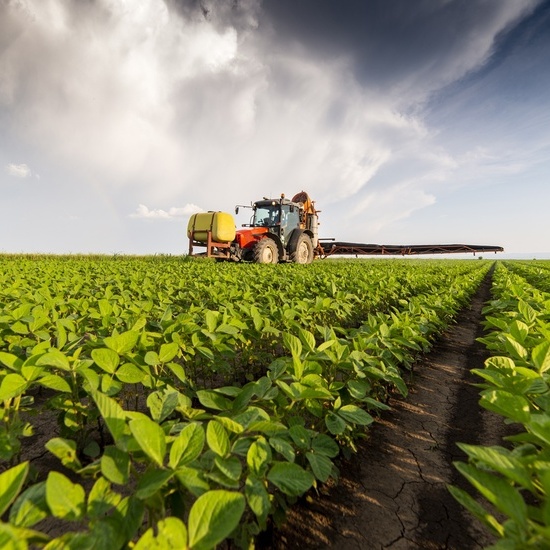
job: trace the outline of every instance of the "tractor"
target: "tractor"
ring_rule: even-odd
[[[311,263],[316,255],[316,250],[319,244],[318,233],[318,213],[307,193],[302,191],[289,200],[282,194],[277,200],[265,197],[249,206],[238,205],[234,210],[237,215],[241,208],[252,208],[252,216],[249,224],[244,224],[242,229],[236,230],[233,216],[223,212],[211,212],[194,214],[189,221],[187,234],[189,238],[189,254],[194,256],[193,249],[198,246],[206,247],[206,253],[201,254],[220,260],[246,261],[265,264],[269,263],[290,262],[305,264]]]

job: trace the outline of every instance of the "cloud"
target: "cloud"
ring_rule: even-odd
[[[355,73],[364,84],[393,99],[404,108],[427,98],[433,92],[483,65],[494,52],[496,40],[520,19],[534,10],[541,0],[470,0],[466,9],[462,2],[445,0],[392,0],[390,9],[386,0],[371,0],[354,3],[352,8],[344,3],[336,8],[332,2],[320,2],[316,0],[277,0],[265,2],[265,7],[286,43],[301,42],[318,62],[346,54],[352,59]]]
[[[193,204],[187,204],[183,207],[172,207],[168,210],[156,209],[149,209],[146,205],[140,204],[134,213],[130,214],[129,217],[136,218],[159,219],[172,219],[184,217],[187,217],[195,213],[201,212],[204,210]]]
[[[378,18],[328,19],[336,32],[318,32],[318,39],[327,42],[352,30],[349,50],[313,49],[303,39],[302,29],[283,39],[269,9],[280,2],[238,1],[97,0],[93,2],[18,0],[0,4],[0,110],[9,108],[12,133],[50,157],[53,165],[70,167],[83,177],[74,185],[86,185],[86,175],[105,192],[131,197],[132,205],[142,202],[131,218],[167,219],[187,215],[198,210],[151,209],[144,204],[202,204],[220,210],[267,195],[292,194],[304,189],[324,208],[347,200],[349,210],[357,204],[355,219],[382,216],[380,205],[401,204],[387,219],[397,219],[432,202],[438,184],[455,171],[462,158],[434,146],[434,136],[418,106],[440,88],[474,70],[490,56],[497,36],[536,4],[533,0],[474,1],[467,10],[458,2],[396,0],[391,11],[381,2],[368,2],[380,11]],[[296,18],[297,3],[288,1],[294,21],[315,22],[324,3],[308,2],[311,17]],[[372,33],[359,28],[366,20]]]
[[[410,185],[403,184],[397,185],[381,190],[370,192],[355,206],[351,213],[352,218],[362,215],[365,210],[369,211],[368,221],[365,222],[364,227],[368,234],[374,235],[395,222],[409,217],[416,210],[430,206],[436,203],[436,197],[422,190]]]
[[[30,168],[25,164],[8,164],[6,167],[6,172],[11,176],[17,177],[22,179],[27,178],[32,176],[32,172]]]

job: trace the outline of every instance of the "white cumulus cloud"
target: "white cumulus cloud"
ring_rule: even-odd
[[[14,163],[6,165],[6,172],[11,176],[24,179],[30,177],[32,173],[31,169],[25,164],[12,164]]]
[[[130,214],[130,217],[135,218],[158,219],[170,219],[186,217],[198,212],[204,211],[201,208],[193,204],[187,204],[182,207],[172,207],[167,210],[159,209],[149,209],[146,205],[140,204],[134,213]]]

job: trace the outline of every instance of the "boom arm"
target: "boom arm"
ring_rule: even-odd
[[[386,245],[338,242],[319,242],[319,255],[323,258],[334,255],[409,255],[432,254],[465,253],[492,252],[496,253],[505,251],[502,247],[498,246],[484,245],[450,244],[410,245]]]

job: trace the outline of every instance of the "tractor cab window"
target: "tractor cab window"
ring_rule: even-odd
[[[282,208],[282,215],[281,226],[286,229],[287,227],[289,231],[300,226],[300,222],[299,213],[298,209],[293,206],[285,205]]]
[[[279,205],[270,206],[263,207],[256,207],[254,214],[253,226],[266,226],[268,227],[278,225],[279,221],[280,221],[279,217],[280,211]]]

